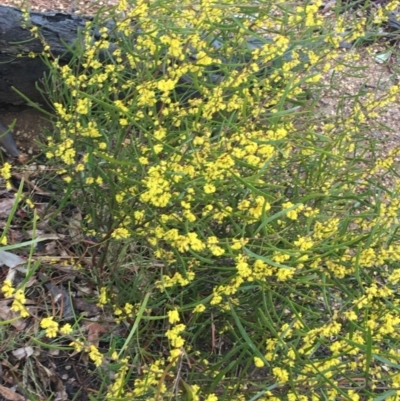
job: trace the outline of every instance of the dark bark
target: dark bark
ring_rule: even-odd
[[[36,87],[36,83],[43,79],[43,74],[47,69],[40,57],[31,58],[27,55],[31,52],[39,55],[43,50],[43,46],[39,39],[33,39],[29,28],[23,28],[22,12],[16,8],[0,6],[0,106],[22,105],[27,102],[11,88],[16,88],[34,102],[44,103],[43,97]],[[71,55],[66,52],[66,48],[63,42],[69,45],[73,45],[77,38],[78,29],[83,28],[89,19],[77,15],[54,12],[30,12],[30,23],[38,28],[45,41],[49,45],[54,56],[62,56],[63,61],[67,62]]]

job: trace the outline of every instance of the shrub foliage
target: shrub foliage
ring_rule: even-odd
[[[383,96],[362,93],[337,103],[335,115],[319,113],[320,92],[330,87],[335,76],[349,70],[359,71],[357,47],[343,49],[343,42],[356,44],[374,24],[354,14],[321,14],[321,2],[292,4],[268,1],[263,2],[138,0],[133,5],[122,0],[113,12],[113,23],[104,24],[99,17],[86,25],[69,64],[47,58],[52,70],[46,82],[57,117],[56,134],[49,138],[46,156],[56,165],[65,182],[64,194],[81,207],[85,232],[103,245],[94,269],[101,305],[132,330],[122,344],[115,340],[100,356],[92,349],[94,362],[114,361],[115,378],[107,381],[106,397],[113,400],[138,399],[267,400],[372,399],[375,393],[394,400],[399,383],[398,300],[400,243],[398,233],[399,185],[393,173],[389,185],[381,180],[392,168],[398,149],[385,156],[377,156],[370,132],[380,111],[395,100],[400,87],[392,85]],[[381,19],[397,5],[392,2],[382,8]]]

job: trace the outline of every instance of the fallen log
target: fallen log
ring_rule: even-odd
[[[43,45],[39,39],[33,38],[29,28],[25,26],[22,11],[16,8],[0,6],[0,107],[8,106],[21,106],[27,102],[16,92],[11,88],[14,87],[35,102],[43,104],[44,100],[42,94],[37,90],[37,85],[47,68],[39,56],[30,57],[31,54],[41,54],[43,50]],[[77,38],[78,30],[83,28],[90,18],[76,15],[56,12],[31,12],[29,23],[40,30],[41,35],[49,46],[53,55],[62,58],[62,62],[67,63],[71,56],[66,50],[65,43],[72,46]]]

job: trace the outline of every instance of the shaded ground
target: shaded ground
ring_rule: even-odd
[[[90,394],[95,395],[100,385],[100,380],[90,373],[96,368],[83,358],[84,354],[72,355],[69,353],[63,352],[51,353],[43,352],[42,354],[30,359],[29,363],[25,363],[23,359],[21,364],[12,357],[8,360],[3,360],[1,365],[0,400],[5,401],[13,400],[12,394],[8,393],[6,389],[18,389],[20,394],[25,390],[46,398],[49,394],[54,393],[54,400],[77,400],[84,401],[89,400]],[[25,397],[20,398],[15,392],[15,401],[25,400]]]
[[[51,129],[51,123],[43,118],[37,110],[29,108],[19,112],[3,111],[0,108],[0,116],[2,121],[8,125],[12,125],[15,120],[15,124],[13,132],[19,149],[24,153],[30,155],[36,154],[40,149],[37,143],[39,139],[44,137],[43,132],[44,128]]]

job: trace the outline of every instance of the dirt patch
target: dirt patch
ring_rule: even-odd
[[[20,150],[27,155],[32,155],[36,154],[40,151],[40,147],[38,145],[38,141],[44,139],[44,130],[46,129],[51,131],[52,124],[35,109],[30,108],[22,111],[14,112],[0,110],[0,119],[6,124],[10,126],[14,126],[13,130],[15,139]]]

